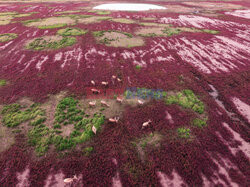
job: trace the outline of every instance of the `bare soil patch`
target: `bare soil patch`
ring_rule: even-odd
[[[77,22],[83,24],[98,23],[102,22],[102,21],[111,19],[113,17],[107,17],[95,16],[91,16],[93,17],[81,18],[77,19]]]
[[[143,39],[139,37],[134,37],[130,34],[129,33],[125,33],[113,31],[106,31],[108,32],[103,32],[100,36],[96,37],[97,41],[104,44],[108,46],[117,47],[125,47],[127,48],[139,46],[143,46],[145,43]]]
[[[52,17],[39,20],[36,20],[32,21],[32,20],[24,25],[27,25],[25,26],[34,27],[39,27],[37,28],[41,27],[46,26],[61,25],[63,26],[70,25],[75,25],[76,23],[76,22],[73,18],[64,16],[62,17]]]
[[[55,111],[58,104],[67,94],[67,92],[62,92],[58,93],[59,94],[49,96],[49,98],[47,102],[41,105],[41,108],[45,110],[46,112],[46,116],[47,120],[45,122],[46,126],[51,127],[49,128],[53,128],[54,118]]]
[[[0,153],[8,149],[8,148],[15,143],[15,139],[14,135],[15,136],[8,127],[3,126],[3,125],[0,121],[0,140],[1,144],[0,149]],[[0,119],[1,121],[1,117]]]
[[[13,18],[13,16],[9,15],[0,15],[0,25],[6,25],[10,23],[11,23],[11,21]]]

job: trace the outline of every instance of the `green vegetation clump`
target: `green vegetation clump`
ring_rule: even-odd
[[[14,39],[18,37],[18,35],[14,33],[3,33],[5,34],[0,34],[0,42],[6,42]]]
[[[83,154],[86,156],[88,156],[93,152],[94,148],[92,147],[85,147],[83,150]]]
[[[78,101],[71,97],[67,97],[60,101],[56,109],[55,118],[55,122],[58,124],[63,124],[65,125],[70,124],[74,124],[82,120],[82,118],[83,118],[81,114],[82,110],[79,109],[77,105],[78,103]]]
[[[140,65],[136,65],[136,69],[139,70],[142,68]]]
[[[18,104],[10,104],[12,105],[8,105],[4,106],[1,112],[2,116],[2,123],[8,127],[15,127],[22,123],[32,119],[34,119],[39,116],[44,116],[45,112],[39,108],[39,105],[37,104],[32,105],[31,107],[25,110],[20,110],[24,108],[24,107]]]
[[[164,30],[162,30],[163,33],[170,37],[170,36],[180,34],[182,32],[180,28],[177,28],[165,27]]]
[[[104,30],[102,31],[94,31],[93,34],[94,37],[101,37],[107,32],[111,33],[112,32],[120,33],[125,35],[129,37],[130,38],[131,38],[134,36],[130,33],[129,33],[113,30]]]
[[[57,35],[58,34],[62,36],[74,36],[83,35],[87,33],[88,32],[87,30],[83,30],[79,28],[64,28],[66,29],[61,29],[57,31]]]
[[[206,29],[201,30],[206,33],[213,34],[218,34],[219,32],[220,31]]]
[[[202,120],[204,119],[195,118],[193,121],[193,125],[197,127],[202,128],[206,126],[207,126],[206,121],[208,120],[206,119]]]
[[[177,131],[179,137],[184,138],[189,138],[190,136],[190,129],[189,128],[181,127],[183,128],[178,128]]]
[[[95,135],[92,130],[93,125],[96,129],[98,133],[99,130],[100,132],[101,126],[104,122],[105,118],[105,116],[100,113],[96,113],[92,118],[89,118],[89,116],[85,114],[83,110],[79,109],[79,106],[78,101],[71,97],[67,97],[60,101],[56,109],[55,118],[55,123],[54,128],[60,128],[62,123],[62,125],[65,125],[71,124],[74,125],[74,130],[70,135],[70,137],[62,138],[64,137],[58,138],[57,137],[57,141],[54,141],[56,146],[57,150],[63,150],[68,149],[76,145],[76,144],[85,142],[89,140]]]
[[[97,11],[96,14],[101,15],[108,15],[112,13],[109,11]]]
[[[0,79],[0,87],[3,86],[5,86],[7,84],[6,80],[2,79]]]
[[[28,142],[33,146],[35,146],[35,151],[39,157],[45,154],[49,148],[49,146],[52,142],[53,134],[52,130],[49,129],[49,128],[42,124],[43,125],[36,126],[31,130],[28,133],[28,138],[29,138]]]
[[[47,40],[43,38],[37,38],[31,42],[26,46],[28,50],[29,49],[36,50],[55,49],[59,49],[64,47],[71,46],[76,43],[76,38],[72,37],[64,37],[60,40]]]
[[[50,29],[59,28],[67,26],[67,24],[65,23],[60,23],[60,24],[46,25],[42,26],[38,26],[39,29]]]
[[[173,95],[169,96],[165,99],[166,104],[170,105],[171,104],[177,104],[185,108],[187,108],[191,109],[196,112],[200,114],[202,114],[204,111],[204,107],[205,109],[204,103],[198,99],[198,97],[194,94],[192,90],[183,90],[182,92],[178,92],[177,95]]]

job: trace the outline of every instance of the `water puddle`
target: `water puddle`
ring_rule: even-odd
[[[94,9],[107,10],[113,10],[130,11],[142,11],[153,10],[166,9],[165,7],[151,4],[147,4],[131,3],[114,3],[112,4],[102,4],[95,7],[94,8]]]

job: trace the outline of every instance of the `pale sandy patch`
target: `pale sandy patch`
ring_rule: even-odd
[[[165,28],[159,27],[150,27],[146,28],[143,28],[139,29],[134,33],[137,35],[148,36],[152,35],[153,36],[157,35],[158,36],[165,36],[164,32],[163,34],[163,29]]]
[[[47,18],[40,20],[32,22],[26,24],[26,26],[32,26],[36,27],[43,26],[48,26],[60,24],[74,25],[75,24],[75,20],[73,18],[69,17],[65,17],[67,16],[63,17],[53,17]]]
[[[97,40],[100,42],[104,41],[104,44],[108,46],[117,47],[132,47],[143,46],[144,44],[144,40],[142,38],[138,37],[130,37],[125,34],[117,32],[105,32],[102,37],[97,37]],[[105,42],[106,39],[110,40],[107,42]]]
[[[97,23],[102,22],[102,21],[111,19],[111,17],[97,16],[91,16],[93,17],[81,18],[77,19],[78,23],[87,24],[93,23]]]
[[[13,16],[7,15],[3,15],[1,16],[0,14],[0,25],[6,25],[10,23],[11,23],[11,21],[13,18]]]
[[[12,146],[15,142],[14,134],[10,131],[12,130],[7,127],[3,126],[2,122],[0,122],[0,140],[1,144],[0,149],[0,153],[6,150],[11,147],[11,144]],[[1,121],[1,116],[0,119]]]

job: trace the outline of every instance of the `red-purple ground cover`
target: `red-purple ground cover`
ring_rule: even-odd
[[[250,101],[250,33],[249,14],[250,4],[245,1],[237,1],[229,3],[240,5],[245,9],[245,14],[232,10],[221,10],[218,17],[207,17],[195,12],[181,14],[177,12],[152,11],[146,12],[122,12],[116,11],[107,16],[137,20],[144,22],[142,18],[153,17],[157,20],[147,22],[172,24],[177,27],[193,27],[199,29],[206,29],[217,30],[220,34],[196,33],[190,33],[186,32],[168,37],[145,37],[146,46],[132,48],[110,47],[97,43],[90,31],[116,30],[133,34],[141,26],[137,24],[128,24],[113,22],[107,20],[99,23],[77,24],[76,27],[89,30],[87,34],[77,37],[77,43],[72,46],[57,50],[45,51],[33,51],[25,49],[24,44],[29,39],[56,34],[58,29],[41,29],[26,26],[18,21],[57,16],[56,12],[85,8],[93,5],[88,2],[62,3],[35,3],[19,4],[9,3],[0,7],[0,12],[11,12],[15,11],[20,13],[39,12],[29,17],[15,18],[11,24],[5,25],[0,25],[0,34],[7,33],[18,33],[18,38],[0,44],[0,79],[7,80],[7,85],[0,87],[0,104],[13,103],[23,97],[28,97],[37,102],[46,102],[49,94],[55,94],[66,90],[80,97],[85,96],[91,86],[91,80],[98,82],[109,81],[109,89],[119,89],[123,92],[126,87],[161,89],[168,91],[179,91],[185,89],[191,89],[204,103],[208,118],[207,127],[201,129],[190,126],[191,121],[195,115],[188,110],[175,105],[167,105],[162,101],[152,101],[142,106],[133,107],[127,106],[122,118],[117,125],[105,122],[103,131],[90,142],[95,151],[87,157],[77,151],[73,151],[62,158],[56,157],[52,153],[40,158],[33,158],[31,149],[26,145],[27,138],[22,135],[16,136],[16,143],[10,148],[4,152],[0,153],[0,183],[4,186],[13,186],[18,184],[16,172],[23,172],[28,166],[29,170],[28,182],[30,186],[44,186],[50,175],[62,172],[66,177],[81,176],[81,181],[74,186],[110,186],[115,184],[114,179],[118,174],[118,181],[124,186],[232,186],[249,186],[249,133],[250,113],[249,109]],[[141,124],[151,118],[155,131],[163,135],[159,148],[147,147],[143,161],[135,146],[130,143],[151,132],[146,129],[142,130]],[[178,138],[176,128],[185,126],[190,127],[192,134],[191,140]],[[176,5],[191,7],[182,3],[160,1],[155,3],[165,6]],[[120,77],[122,81],[111,84],[112,74]],[[70,14],[95,15],[84,9],[80,12]],[[173,124],[166,116],[167,111],[172,116]],[[142,69],[136,70],[135,65],[140,65]],[[101,89],[101,85],[96,86]],[[240,105],[245,106],[245,110]]]

